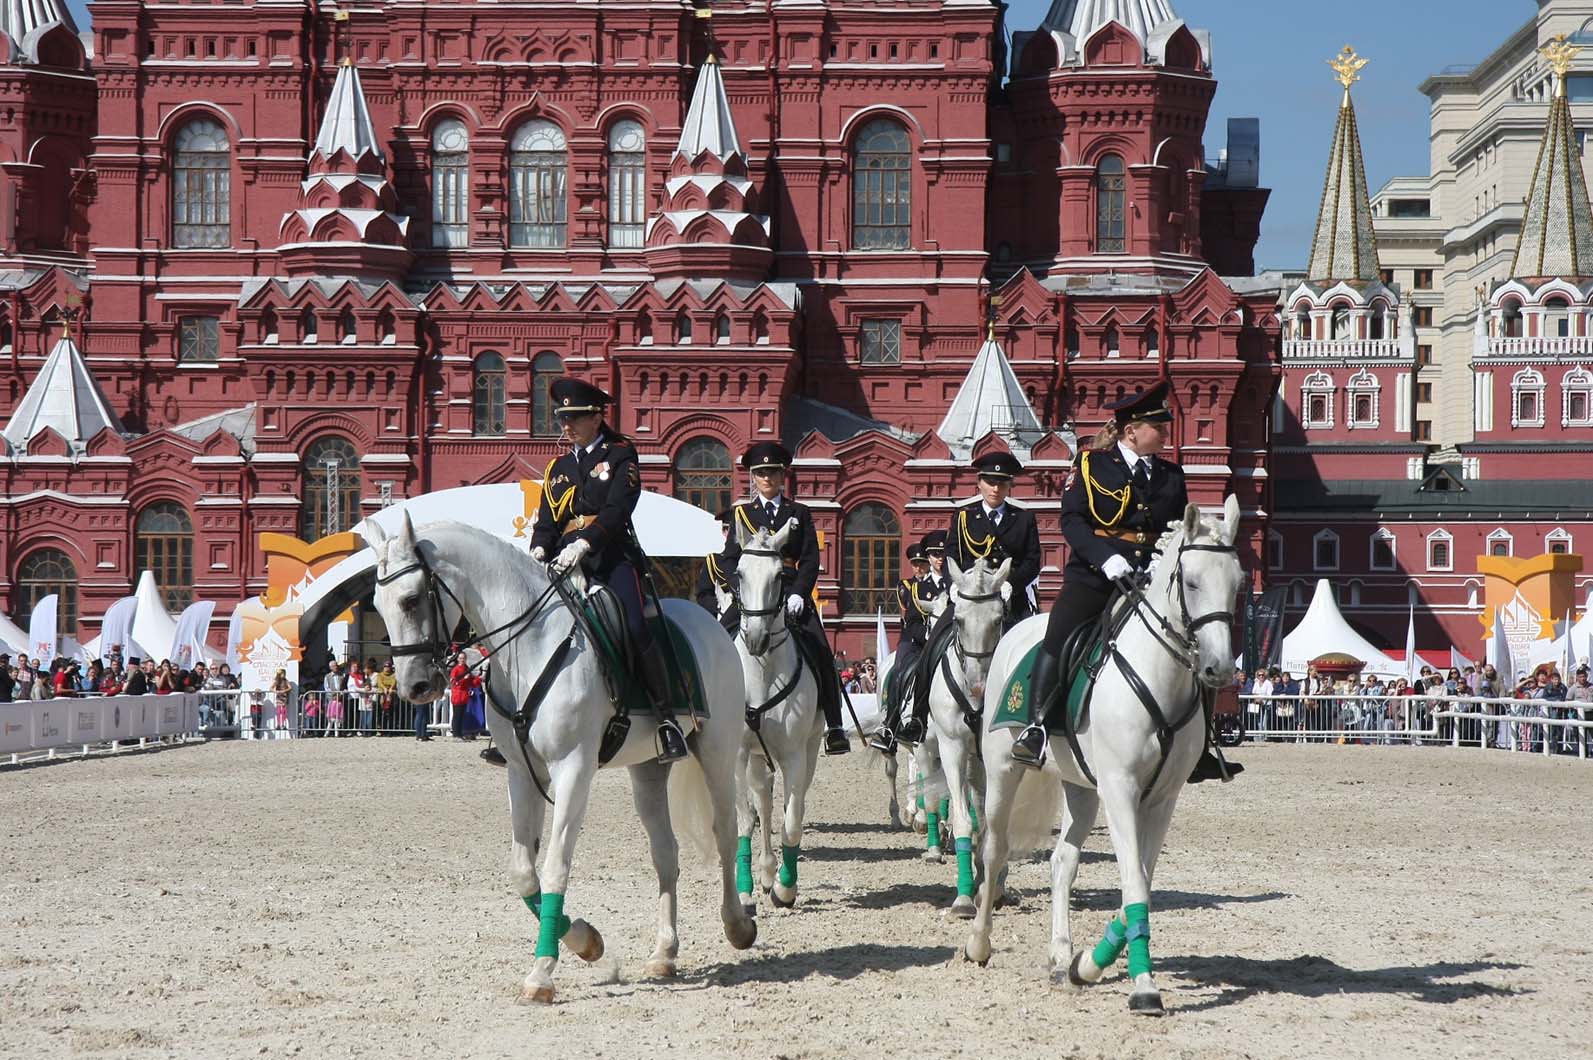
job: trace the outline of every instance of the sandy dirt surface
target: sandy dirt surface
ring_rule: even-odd
[[[1128,1015],[1122,967],[1087,992],[1048,989],[1043,966],[1049,921],[1048,866],[1036,857],[1015,865],[1010,879],[1022,906],[998,914],[989,968],[954,960],[967,926],[942,915],[953,894],[955,866],[920,861],[921,839],[886,826],[883,780],[862,754],[822,762],[794,912],[760,909],[759,943],[738,954],[723,940],[710,870],[690,865],[682,878],[681,978],[663,983],[637,980],[651,943],[654,882],[624,775],[600,777],[567,902],[604,932],[610,954],[594,966],[562,961],[557,1005],[532,1008],[515,1003],[533,951],[535,924],[506,883],[507,815],[502,772],[477,760],[478,744],[349,739],[220,744],[0,771],[0,1055],[20,1057],[302,1057],[873,1056],[1445,1057],[1588,1055],[1593,1034],[1592,762],[1443,749],[1266,746],[1239,752],[1250,771],[1232,785],[1189,788],[1178,811],[1152,902],[1153,957],[1170,1014],[1161,1021]],[[1099,827],[1085,855],[1074,914],[1075,942],[1093,941],[1117,901],[1118,874]]]

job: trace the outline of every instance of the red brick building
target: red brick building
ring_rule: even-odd
[[[1257,187],[1253,146],[1208,169],[1201,140],[1215,89],[1208,41],[1158,0],[1124,2],[1114,22],[1096,4],[1057,0],[1042,27],[1007,38],[1000,7],[970,0],[840,4],[803,0],[716,3],[710,20],[680,0],[513,10],[497,5],[95,2],[93,32],[79,36],[57,0],[38,0],[0,69],[0,157],[6,198],[0,326],[10,383],[0,390],[0,598],[19,622],[42,593],[61,591],[67,631],[91,637],[94,618],[152,568],[173,603],[213,597],[220,616],[265,585],[255,537],[276,530],[315,539],[392,500],[443,487],[537,476],[556,448],[545,383],[560,372],[587,376],[617,395],[616,425],[639,441],[648,486],[715,508],[745,487],[732,459],[753,440],[781,437],[797,451],[796,493],[813,508],[825,542],[820,593],[843,648],[863,650],[900,570],[902,549],[975,491],[966,458],[989,445],[1013,447],[1035,470],[1016,495],[1036,511],[1049,553],[1040,591],[1054,592],[1063,560],[1057,501],[1076,446],[1120,394],[1166,378],[1179,408],[1176,449],[1203,504],[1235,491],[1254,521],[1249,543],[1258,565],[1266,518],[1267,413],[1279,375],[1277,289],[1247,278],[1267,192]]]

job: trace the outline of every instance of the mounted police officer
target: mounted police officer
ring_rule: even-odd
[[[934,589],[937,596],[949,592],[950,586],[949,578],[944,574],[944,565],[947,537],[947,532],[943,529],[933,531],[925,535],[920,542],[929,565],[929,570],[924,580],[926,584]]]
[[[1059,656],[1071,633],[1104,612],[1116,589],[1134,592],[1143,581],[1159,538],[1173,520],[1181,518],[1188,504],[1185,474],[1179,465],[1158,455],[1165,448],[1173,416],[1166,404],[1168,385],[1162,383],[1106,407],[1114,416],[1078,460],[1076,472],[1063,494],[1062,531],[1070,549],[1062,589],[1051,611],[1043,646],[1031,674],[1030,723],[1013,743],[1012,758],[1029,767],[1040,767],[1047,740],[1043,707],[1059,687]],[[1207,750],[1191,781],[1221,776],[1215,760]]]
[[[928,621],[932,614],[938,589],[930,577],[930,563],[925,544],[922,540],[909,546],[906,553],[913,574],[898,583],[896,593],[901,614],[901,633],[889,677],[889,698],[893,709],[869,742],[871,746],[885,754],[894,754],[898,745],[892,731],[892,717],[899,717],[903,697],[911,697],[913,693],[912,679],[917,659],[927,641]]]
[[[705,557],[703,570],[699,575],[694,591],[694,597],[699,606],[723,621],[719,611],[719,592],[730,592],[729,580],[720,565],[720,552],[715,552]],[[733,509],[729,508],[720,511],[716,516],[722,536],[725,540],[729,539]]]
[[[971,467],[978,472],[978,498],[956,509],[946,534],[946,555],[955,560],[958,569],[966,571],[980,558],[996,566],[1010,557],[1012,564],[1009,576],[1000,589],[1006,608],[1006,628],[1035,612],[1034,586],[1041,568],[1041,546],[1033,514],[1008,500],[1014,478],[1024,470],[1022,464],[1009,452],[992,452],[973,460]],[[908,743],[921,742],[927,731],[928,691],[938,651],[926,650],[920,655],[916,669],[916,686],[922,693],[916,696],[912,716],[897,735]],[[950,605],[943,612],[928,640],[930,645],[941,644],[955,619]]]
[[[675,717],[666,661],[645,620],[642,575],[647,563],[634,534],[631,518],[641,493],[639,462],[633,444],[605,422],[602,411],[612,400],[606,392],[579,379],[562,376],[549,386],[554,414],[570,450],[554,459],[546,468],[539,512],[531,538],[531,554],[535,560],[547,562],[556,576],[581,566],[588,578],[607,586],[621,606],[627,629],[638,652],[640,676],[659,719],[658,734],[659,760],[669,762],[687,757],[686,741]]]
[[[792,520],[797,521],[782,550],[786,599],[787,624],[801,636],[804,654],[813,666],[826,727],[824,746],[826,755],[846,754],[851,747],[841,721],[840,684],[831,650],[811,598],[819,575],[818,537],[809,508],[785,495],[787,470],[793,458],[789,450],[775,442],[761,442],[750,447],[742,457],[742,466],[752,474],[755,495],[732,508],[730,532],[717,566],[727,579],[734,579],[741,552],[735,531],[738,525],[749,533],[761,528],[775,532]],[[739,612],[734,604],[722,619],[729,630],[739,629]]]

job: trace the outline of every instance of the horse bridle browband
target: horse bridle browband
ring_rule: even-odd
[[[741,595],[738,575],[734,583],[729,584],[730,594],[740,616],[766,618],[779,613],[783,609],[778,596],[774,605],[767,608],[752,609],[745,606]],[[781,551],[774,549],[743,548],[740,554],[766,558],[783,559]],[[747,647],[748,652],[756,658],[760,658],[789,639],[789,628],[783,637],[766,646],[762,653],[754,653]],[[745,630],[743,626],[736,634],[746,647]]]

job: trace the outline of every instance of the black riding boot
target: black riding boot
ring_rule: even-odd
[[[1058,684],[1059,662],[1057,656],[1042,646],[1034,664],[1030,679],[1029,724],[1016,739],[1011,749],[1011,758],[1025,766],[1037,769],[1043,765],[1048,736],[1045,725],[1048,712]]]
[[[824,754],[829,755],[847,754],[851,748],[841,720],[841,689],[838,676],[828,686],[821,681],[819,695],[821,708],[825,718],[826,730],[824,741]]]
[[[650,701],[658,715],[659,721],[657,736],[659,751],[658,760],[667,763],[686,758],[688,751],[683,732],[675,720],[668,671],[660,646],[655,641],[640,654],[640,673]]]

